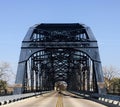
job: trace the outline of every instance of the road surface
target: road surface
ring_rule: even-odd
[[[62,94],[60,94],[54,91],[52,91],[52,92],[38,96],[22,100],[12,103],[0,106],[3,107],[108,107],[101,104],[97,103],[90,100],[85,99],[81,97],[75,95],[67,92],[65,92]]]

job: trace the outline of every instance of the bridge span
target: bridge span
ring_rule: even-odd
[[[92,92],[93,93],[105,94],[105,88],[102,69],[99,53],[97,41],[94,36],[90,28],[83,24],[75,23],[69,24],[38,24],[30,28],[27,33],[22,43],[21,51],[18,66],[16,80],[16,86],[17,86],[14,91],[15,94],[19,94],[23,93],[44,91],[49,90],[53,90],[56,86],[56,84],[62,81],[67,84],[67,90],[76,91]]]
[[[26,99],[18,101],[18,102],[11,103],[6,105],[2,105],[2,107],[109,107],[104,105],[103,105],[99,103],[95,102],[91,100],[89,100],[83,97],[79,96],[76,95],[68,92],[62,92],[60,95],[58,92],[52,91],[52,92],[41,95]]]
[[[50,91],[50,93],[28,99],[7,105],[4,106],[8,107],[12,106],[11,107],[15,106],[20,107],[27,107],[25,106],[34,107],[39,107],[37,106],[46,107],[84,107],[106,107],[102,105],[87,99],[85,98],[94,98],[105,101],[114,103],[114,101],[117,101],[117,105],[119,105],[120,97],[106,96],[106,92],[105,88],[103,75],[101,62],[99,52],[97,41],[89,27],[83,24],[76,23],[60,24],[48,24],[42,23],[44,24],[38,24],[31,27],[30,28],[22,42],[21,50],[20,55],[17,72],[15,85],[14,94],[20,94],[41,92]],[[51,90],[64,90],[67,92],[61,93],[57,93]],[[81,95],[86,97],[80,97]],[[76,94],[77,95],[73,95],[73,93]]]

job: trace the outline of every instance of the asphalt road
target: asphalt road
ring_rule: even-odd
[[[67,92],[65,92],[62,94],[57,93],[57,92],[54,91],[52,92],[38,96],[26,99],[12,103],[0,106],[3,107],[108,107],[97,103],[83,98],[72,94]]]

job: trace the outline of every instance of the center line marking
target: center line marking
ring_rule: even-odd
[[[58,99],[57,100],[56,107],[63,107],[63,98],[61,94],[58,94]]]

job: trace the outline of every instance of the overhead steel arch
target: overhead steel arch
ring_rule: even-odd
[[[37,91],[52,90],[54,89],[56,83],[62,81],[64,81],[67,85],[67,90],[82,91],[93,92],[101,94],[105,94],[105,89],[102,69],[101,62],[99,54],[98,45],[96,40],[90,28],[87,26],[83,24],[75,23],[69,24],[39,24],[35,25],[29,29],[22,43],[20,56],[18,66],[16,78],[16,87],[14,91],[14,93],[24,93]]]

